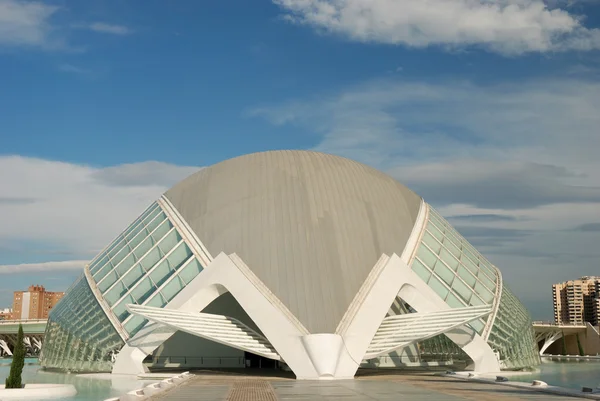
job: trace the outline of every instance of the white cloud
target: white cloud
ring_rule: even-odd
[[[104,23],[100,22],[89,24],[88,29],[95,32],[112,34],[117,35],[126,35],[132,32],[128,27],[120,25]]]
[[[62,72],[64,72],[76,74],[83,75],[91,73],[91,71],[85,68],[79,67],[71,64],[65,63],[66,64],[61,64],[58,66],[58,70]]]
[[[318,30],[341,35],[355,41],[403,45],[413,47],[422,47],[438,45],[454,48],[462,48],[468,46],[481,46],[503,54],[519,54],[527,52],[537,52],[600,49],[600,30],[587,28],[582,25],[580,17],[559,8],[550,8],[541,0],[369,0],[272,0],[284,10],[285,18],[294,22],[311,26]]]
[[[56,271],[73,270],[78,270],[83,271],[83,268],[90,260],[70,260],[68,261],[45,262],[39,263],[30,263],[10,265],[0,265],[0,274],[14,274],[34,272]]]
[[[587,80],[547,79],[534,82],[502,83],[491,85],[478,85],[467,82],[443,82],[435,84],[394,79],[364,83],[334,94],[253,109],[247,114],[262,117],[277,125],[295,124],[311,133],[318,132],[322,137],[314,149],[349,157],[387,171],[436,206],[445,216],[484,215],[501,215],[509,218],[453,221],[503,272],[507,282],[532,308],[535,316],[551,318],[550,288],[551,283],[595,272],[600,255],[597,243],[600,239],[600,232],[592,230],[572,230],[585,224],[600,222],[600,159],[596,156],[600,145],[600,115],[594,108],[600,101],[600,83]],[[532,290],[523,284],[530,278],[540,284]]]
[[[12,249],[19,242],[44,244],[44,255],[54,250],[75,255],[78,259],[96,256],[89,251],[102,249],[150,204],[172,185],[196,171],[197,167],[176,166],[152,162],[105,168],[97,168],[81,165],[16,156],[0,156],[0,187],[5,189],[0,197],[0,248],[3,244]],[[36,257],[33,250],[22,255],[40,258],[39,252]],[[24,259],[23,262],[34,261]]]
[[[41,2],[12,0],[0,0],[0,45],[9,46],[23,46],[43,48],[47,49],[59,47],[62,47],[62,41],[54,35],[54,29],[50,22],[51,17],[58,11],[58,7],[52,6]]]

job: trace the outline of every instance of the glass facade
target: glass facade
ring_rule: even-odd
[[[97,301],[85,277],[82,275],[66,293],[62,300],[53,308],[50,314],[46,329],[44,343],[40,357],[42,367],[81,372],[94,372],[111,371],[113,355],[120,350],[124,343]]]
[[[108,308],[129,338],[134,336],[148,321],[138,316],[132,316],[126,309],[127,304],[136,304],[163,307],[170,301],[204,269],[158,203],[154,203],[87,266],[93,282]],[[49,363],[43,362],[43,366],[54,367],[70,370],[81,370],[79,366],[88,360],[85,352],[72,354],[60,363],[51,362],[50,356],[57,343],[51,332],[51,327],[60,327],[64,335],[60,339],[67,347],[73,341],[78,341],[78,337],[73,333],[74,328],[68,320],[74,321],[73,316],[69,316],[73,309],[65,310],[65,314],[59,314],[60,310],[73,302],[78,286],[87,286],[96,308],[104,317],[98,320],[100,326],[107,325],[106,330],[117,332],[94,297],[84,276],[74,288],[73,293],[69,292],[50,314],[45,345],[45,355]],[[97,363],[82,370],[100,371],[110,371],[113,367],[111,361],[102,359],[103,363]],[[122,341],[114,347],[117,351],[124,345]]]
[[[444,219],[429,205],[429,212],[423,235],[411,264],[412,270],[423,280],[452,308],[487,304],[494,305],[501,273]],[[532,322],[526,309],[520,301],[503,285],[497,317],[490,329],[487,325],[491,315],[468,324],[482,336],[499,356],[503,367],[513,369],[534,366],[540,363],[533,334]],[[457,355],[457,347],[443,335],[421,343],[421,347],[428,353]]]

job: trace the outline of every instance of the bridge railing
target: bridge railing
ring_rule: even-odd
[[[532,321],[533,325],[555,326],[571,326],[578,327],[585,326],[585,323],[563,323],[559,324],[553,321]]]
[[[0,320],[0,325],[3,324],[10,324],[29,323],[47,323],[47,319],[24,319],[20,320]]]

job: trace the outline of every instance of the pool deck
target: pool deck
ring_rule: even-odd
[[[551,401],[581,401],[582,398],[555,395],[489,383],[472,382],[428,373],[414,373],[361,376],[353,380],[331,381],[298,381],[283,377],[247,376],[207,373],[196,373],[196,376],[183,384],[151,398],[153,400],[162,400],[185,401],[189,400],[210,401],[284,401],[288,400],[299,401],[343,400],[348,401],[389,401],[393,400],[420,401],[507,401],[528,400]]]

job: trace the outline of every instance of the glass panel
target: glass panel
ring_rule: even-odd
[[[431,272],[418,260],[416,258],[413,262],[412,266],[412,270],[426,283],[427,283],[431,275]]]
[[[474,286],[477,281],[475,277],[465,268],[461,265],[458,269],[458,274],[470,287],[474,287]]]
[[[194,258],[191,262],[186,265],[179,273],[179,276],[183,279],[186,284],[189,284],[203,269],[200,263]],[[413,269],[414,271],[414,266]]]
[[[451,284],[454,279],[455,275],[453,271],[451,270],[440,261],[439,262],[439,259],[435,265],[434,272],[445,282],[449,285],[451,285]]]
[[[97,284],[98,283],[105,277],[107,273],[111,271],[112,267],[113,266],[109,263],[107,263],[97,272],[95,278],[94,276],[94,280]]]
[[[487,304],[485,303],[475,294],[471,297],[470,304],[471,306],[475,306],[483,305]]]
[[[124,245],[118,253],[112,258],[111,262],[115,267],[131,250],[128,245]]]
[[[181,242],[177,247],[167,258],[169,262],[173,269],[177,270],[192,256],[192,252],[184,242]]]
[[[462,263],[470,270],[473,275],[477,275],[478,271],[480,270],[478,266],[474,264],[471,260],[463,255],[461,258]]]
[[[445,249],[442,249],[440,254],[440,258],[451,268],[455,271],[457,270],[459,263],[459,262],[450,252]]]
[[[145,272],[139,264],[138,264],[130,270],[123,278],[123,282],[128,288],[132,288],[145,274]]]
[[[479,294],[484,301],[491,304],[494,298],[494,294],[491,292],[480,283],[478,281],[475,286],[474,288],[477,294]]]
[[[166,219],[166,215],[163,213],[160,214],[160,215],[153,220],[148,223],[147,228],[149,232],[151,232],[155,229]]]
[[[181,239],[181,238],[176,230],[172,230],[169,234],[165,235],[167,236],[161,240],[159,244],[160,249],[162,250],[164,254],[168,253],[170,250],[174,248]]]
[[[154,239],[150,236],[149,236],[144,239],[140,245],[138,245],[134,251],[134,255],[139,259],[140,258],[150,250],[155,243]]]
[[[148,306],[160,308],[166,305],[168,303],[167,302],[161,294],[160,292],[156,294],[145,304]]]
[[[156,291],[156,288],[148,276],[141,281],[139,283],[131,292],[131,294],[134,298],[138,304],[142,304],[146,299]]]
[[[108,274],[106,276],[103,280],[103,281],[99,283],[98,288],[98,289],[103,293],[117,281],[118,277],[117,273],[113,270]]]
[[[139,316],[135,316],[127,322],[124,326],[125,330],[129,332],[131,337],[133,337],[147,322],[147,320]]]
[[[443,242],[444,246],[456,257],[458,258],[461,256],[461,252],[459,248],[454,245],[450,240],[446,238]]]
[[[162,257],[162,254],[157,246],[148,253],[146,255],[141,261],[141,264],[146,271],[150,270]]]
[[[421,244],[417,253],[417,257],[427,266],[429,267],[433,267],[436,263],[437,259],[436,255],[433,253],[422,244]]]
[[[143,229],[145,230],[140,231],[140,233],[130,240],[129,245],[131,249],[135,249],[149,234],[148,229]]]
[[[441,250],[441,245],[438,241],[434,239],[434,237],[427,232],[425,232],[423,236],[423,240],[429,247],[429,248],[437,254],[439,254],[440,248]]]
[[[116,266],[116,271],[117,269],[118,274],[122,276],[124,274],[131,268],[136,261],[135,255],[131,254],[130,255],[123,259],[120,264]]]
[[[171,228],[171,224],[170,224],[169,220],[165,220],[152,234],[152,237],[157,241],[161,239]]]
[[[496,288],[496,284],[489,279],[486,275],[480,275],[479,280],[483,282],[489,290],[493,291],[495,294]]]
[[[122,282],[117,282],[104,296],[105,299],[110,306],[114,305],[114,303],[118,301],[127,291],[127,287],[124,286]]]
[[[473,321],[469,324],[477,333],[481,334],[485,326],[485,325],[480,319]]]
[[[129,294],[112,309],[114,313],[121,322],[125,320],[130,314],[126,309],[126,305],[130,304],[134,304],[136,303],[134,299],[131,295],[130,296]]]
[[[152,281],[158,286],[162,285],[174,272],[167,260],[166,259],[161,262],[154,268],[150,274]]]
[[[446,302],[450,307],[455,308],[459,308],[464,307],[466,306],[463,301],[462,301],[451,292],[450,292],[446,298]]]
[[[436,238],[440,241],[442,241],[444,237],[443,233],[434,225],[430,222],[427,226],[427,230]]]
[[[449,291],[436,276],[432,275],[430,279],[429,284],[428,282],[429,287],[433,289],[442,299],[445,299],[448,294]]]
[[[169,301],[173,299],[183,288],[184,284],[178,276],[174,276],[171,281],[166,284],[161,291],[165,298]]]
[[[452,288],[468,305],[472,294],[472,290],[468,287],[460,280],[454,280],[453,285],[452,283]]]

